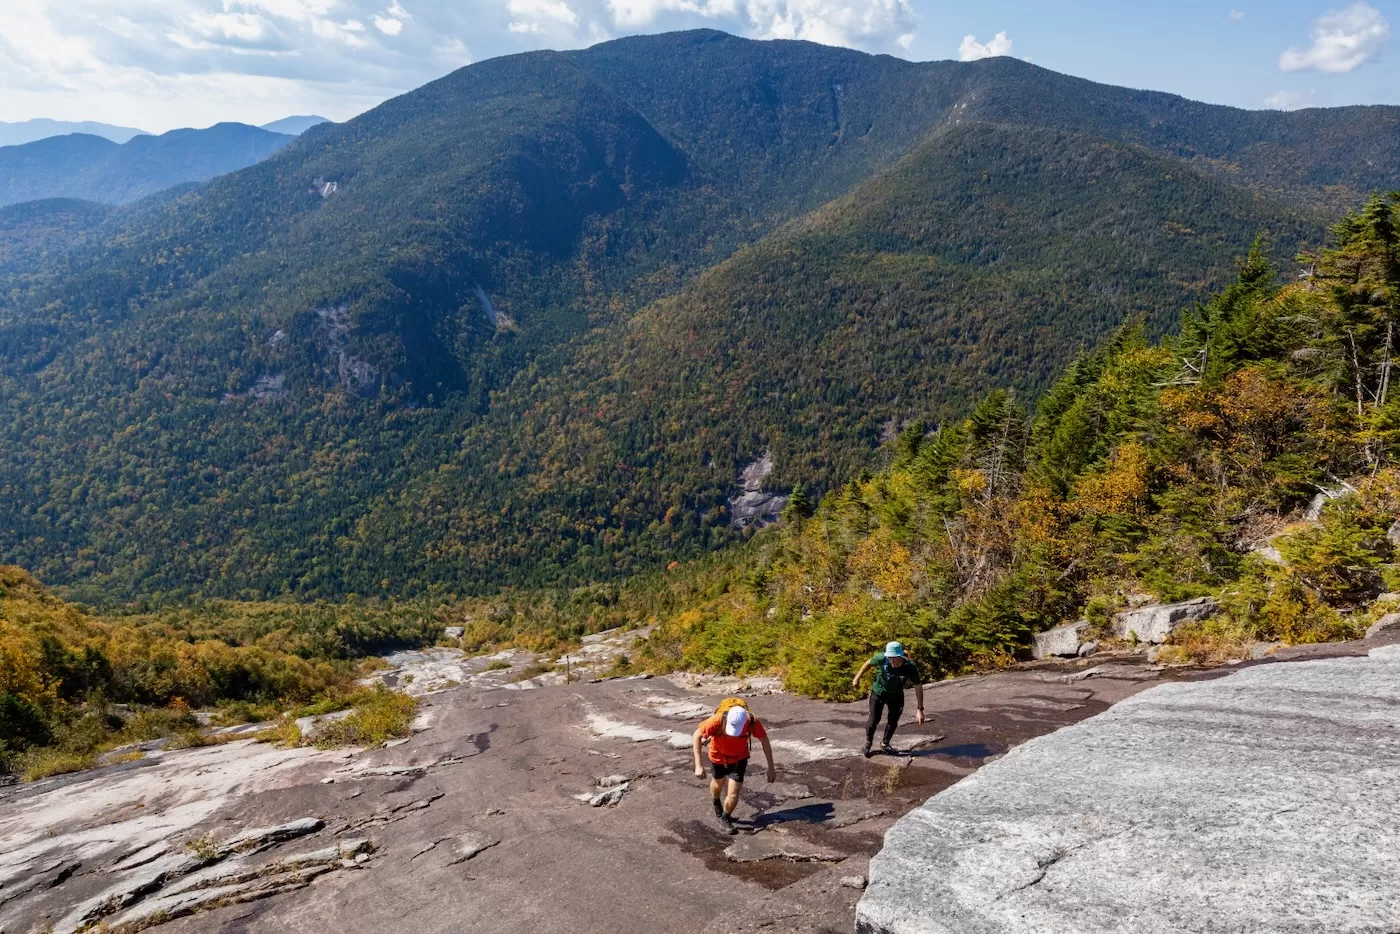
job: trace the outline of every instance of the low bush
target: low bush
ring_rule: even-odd
[[[313,741],[318,748],[334,748],[348,746],[369,747],[379,745],[391,739],[406,737],[411,734],[411,727],[417,708],[417,700],[410,696],[381,687],[359,694],[353,701],[353,711],[349,716],[324,726]]]

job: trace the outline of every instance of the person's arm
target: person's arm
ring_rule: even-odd
[[[693,733],[692,744],[694,759],[694,767],[696,778],[704,778],[706,773],[703,767],[701,756],[701,749],[703,738],[703,723],[702,726],[697,728]]]
[[[917,706],[916,713],[916,722],[921,725],[925,722],[923,685],[921,680],[915,683],[914,688]]]
[[[866,672],[870,669],[871,665],[870,661],[867,659],[862,665],[851,682],[852,689],[858,688],[861,680],[864,676]]]
[[[776,768],[771,745],[766,733],[759,738],[767,763],[767,782],[771,783],[776,781]]]

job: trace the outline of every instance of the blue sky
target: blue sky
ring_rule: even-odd
[[[497,55],[531,49],[577,47],[623,35],[705,25],[756,38],[803,38],[922,60],[1010,54],[1043,66],[1107,83],[1175,92],[1196,99],[1251,108],[1400,102],[1400,53],[1393,47],[1392,24],[1400,15],[1400,2],[1317,0],[1132,2],[999,0],[953,3],[940,0],[0,0],[0,121],[43,117],[98,120],[156,131],[229,119],[260,123],[293,113],[319,113],[342,120],[462,65]]]

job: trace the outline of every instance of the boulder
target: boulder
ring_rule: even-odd
[[[1400,613],[1391,612],[1382,616],[1366,630],[1365,638],[1370,638],[1393,629],[1400,628]]]
[[[457,626],[444,627],[443,634],[444,638],[451,640],[458,640],[462,638],[465,632],[465,627]]]
[[[1208,596],[1169,605],[1153,605],[1117,613],[1113,619],[1113,632],[1118,638],[1150,643],[1163,643],[1180,626],[1186,623],[1205,619],[1215,614],[1219,608],[1216,601]]]
[[[1082,934],[1267,931],[1277,933],[1400,931],[1400,886],[1395,885],[1395,836],[1391,816],[1400,810],[1400,646],[1385,645],[1364,656],[1253,666],[1210,681],[1166,683],[1121,702],[1101,715],[1025,743],[935,796],[893,825],[868,870],[869,884],[857,907],[856,930],[864,934],[1076,932]]]
[[[1393,546],[1400,547],[1400,519],[1397,519],[1388,529],[1386,535],[1388,542]]]
[[[1095,640],[1081,644],[1077,653],[1078,657],[1086,657],[1091,655],[1099,649],[1099,642]]]
[[[1078,655],[1083,635],[1091,625],[1086,619],[1066,624],[1035,634],[1032,647],[1032,654],[1035,659],[1043,659],[1056,656],[1072,657]]]

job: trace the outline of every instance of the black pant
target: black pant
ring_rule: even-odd
[[[893,696],[883,696],[872,691],[869,698],[869,713],[866,729],[867,745],[872,744],[877,726],[884,711],[888,711],[883,737],[883,745],[889,745],[896,730],[902,711],[904,702],[903,693]]]

